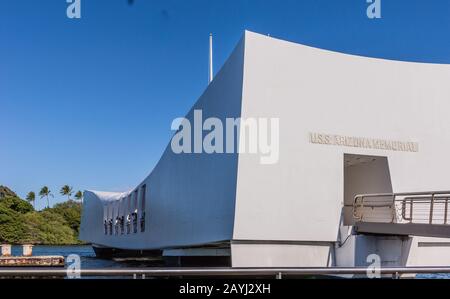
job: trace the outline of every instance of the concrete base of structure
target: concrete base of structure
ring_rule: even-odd
[[[63,256],[37,256],[33,257],[0,257],[0,267],[64,267],[65,261]]]

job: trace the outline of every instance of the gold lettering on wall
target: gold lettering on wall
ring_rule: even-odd
[[[310,143],[315,144],[330,145],[352,147],[372,149],[383,150],[397,151],[410,152],[419,152],[419,144],[416,142],[409,142],[399,141],[380,139],[376,139],[360,137],[354,137],[338,135],[315,133],[310,133],[309,135]]]

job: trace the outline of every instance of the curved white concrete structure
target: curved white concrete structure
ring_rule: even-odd
[[[246,32],[231,56],[186,117],[193,121],[193,110],[203,110],[203,118],[216,117],[225,122],[225,118],[280,118],[279,163],[263,166],[258,155],[244,154],[174,154],[169,145],[155,169],[134,191],[117,194],[86,191],[80,236],[82,240],[107,247],[122,249],[173,250],[220,243],[229,244],[232,266],[298,266],[344,266],[365,265],[367,256],[373,253],[379,254],[386,265],[450,265],[450,252],[444,248],[450,246],[450,240],[383,233],[375,236],[350,234],[354,220],[352,213],[354,196],[358,194],[404,192],[450,189],[450,119],[447,114],[450,108],[450,65],[402,62],[348,55],[314,48]],[[142,215],[146,221],[143,231],[105,232],[104,220],[128,215],[137,210],[138,224]],[[389,210],[380,210],[382,221],[390,221]]]

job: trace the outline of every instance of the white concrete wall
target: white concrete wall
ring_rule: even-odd
[[[232,266],[235,267],[328,267],[333,265],[333,245],[280,244],[282,243],[266,244],[258,244],[231,244],[232,262]]]
[[[336,241],[344,198],[343,159],[344,153],[365,155],[386,156],[389,161],[393,192],[449,189],[448,170],[450,166],[450,118],[446,116],[450,106],[450,65],[443,65],[400,62],[347,55],[308,47],[247,32],[246,39],[242,117],[278,117],[280,121],[280,159],[277,165],[260,165],[258,157],[249,155],[241,155],[239,159],[236,210],[234,238],[240,240],[288,240],[311,241]],[[402,152],[309,143],[309,136],[311,132],[419,143],[419,152]]]
[[[407,259],[410,255],[411,242],[411,238],[406,236],[402,237],[398,236],[381,236],[359,235],[352,235],[340,246],[336,246],[335,251],[335,259],[337,267],[368,267],[374,263],[374,259],[368,258],[372,255],[376,255],[379,256],[382,267],[405,267]]]
[[[368,255],[377,254],[381,259],[381,267],[414,267],[437,266],[450,266],[450,239],[440,238],[414,237],[376,236],[358,235],[360,236],[351,236],[342,247],[336,247],[336,267],[367,267],[372,263],[367,261]]]
[[[442,238],[435,238],[417,237],[413,237],[412,240],[407,261],[407,266],[446,266],[450,266],[450,239]]]

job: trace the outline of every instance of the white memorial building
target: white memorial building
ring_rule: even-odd
[[[202,111],[202,118],[231,119],[278,119],[277,156],[273,163],[261,163],[263,154],[241,153],[175,153],[170,143],[150,175],[133,189],[122,193],[85,191],[80,238],[93,244],[98,254],[147,255],[157,258],[177,259],[177,265],[216,264],[237,267],[347,267],[367,265],[367,257],[372,254],[380,255],[382,266],[450,266],[450,223],[448,208],[450,194],[450,65],[396,61],[350,55],[314,48],[261,35],[247,31],[227,61],[186,116],[193,124],[196,111]],[[240,125],[240,137],[245,136],[247,127]]]

